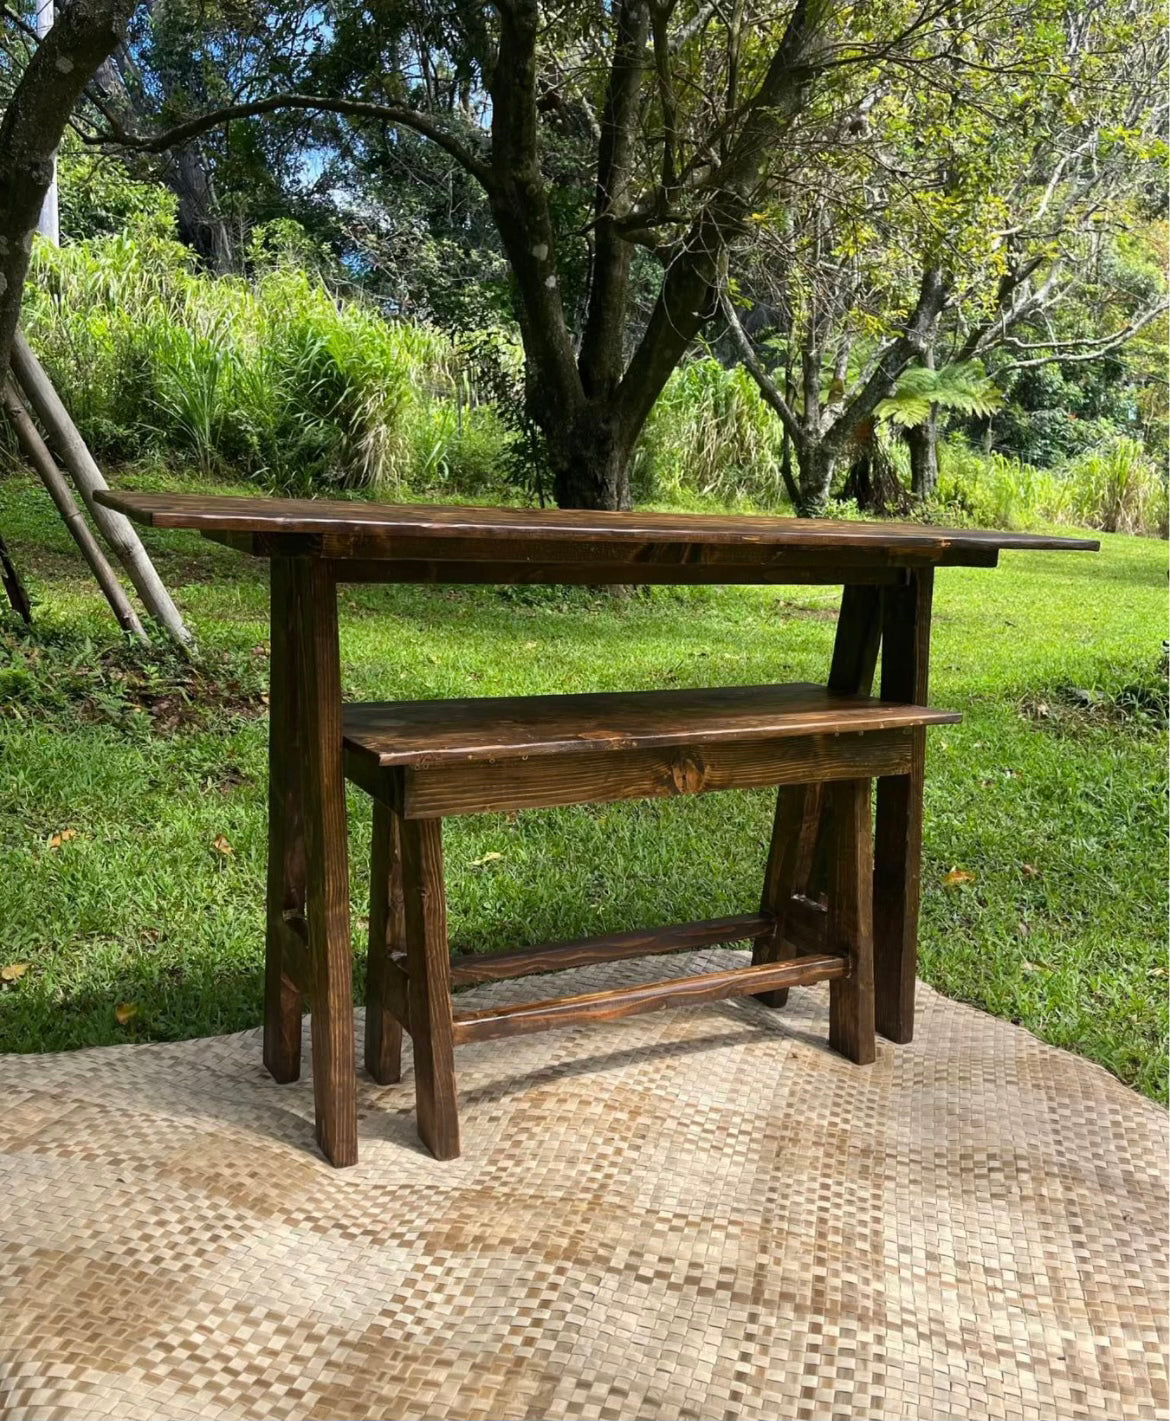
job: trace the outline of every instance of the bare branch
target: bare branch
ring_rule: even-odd
[[[491,169],[488,163],[476,155],[459,139],[428,115],[403,106],[324,96],[284,93],[253,101],[231,105],[190,118],[159,133],[151,135],[133,133],[105,110],[108,129],[85,135],[85,141],[92,146],[115,146],[151,153],[161,153],[186,143],[217,127],[231,122],[285,110],[332,113],[372,119],[414,131],[434,142],[486,188],[490,187]]]
[[[724,263],[720,289],[720,306],[743,365],[757,386],[761,395],[777,414],[794,442],[799,442],[803,436],[803,430],[799,419],[770,375],[758,361],[750,340],[739,319],[726,282],[726,263]]]
[[[1154,319],[1170,310],[1170,300],[1163,300],[1145,311],[1122,330],[1096,340],[1061,342],[1061,349],[1045,356],[1029,359],[1015,360],[997,368],[997,374],[1055,363],[1081,363],[1093,360],[1124,345]],[[1022,350],[1043,349],[1048,343],[1029,346],[1012,343]],[[1084,349],[1073,349],[1086,346],[1090,348]]]

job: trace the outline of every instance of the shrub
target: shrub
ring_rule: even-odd
[[[1066,477],[1069,485],[1068,500],[1072,521],[1110,532],[1157,532],[1167,537],[1168,497],[1166,470],[1158,468],[1136,440],[1123,438],[1098,451],[1084,455],[1069,466]]]
[[[1111,531],[1167,535],[1167,479],[1136,441],[1122,438],[1054,469],[1039,469],[1018,459],[997,453],[983,454],[957,438],[948,441],[941,452],[939,486],[930,512],[940,521],[950,518],[998,528],[1023,528],[1038,522],[1060,523]]]

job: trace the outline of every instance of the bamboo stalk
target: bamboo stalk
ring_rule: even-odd
[[[14,379],[9,374],[0,391],[0,401],[30,462],[47,489],[73,538],[92,571],[119,624],[145,644],[148,640],[144,628],[105,556],[85,521],[65,478],[36,427],[18,392]]]
[[[85,504],[98,527],[126,569],[147,611],[176,641],[186,644],[194,640],[127,517],[94,501],[94,493],[109,486],[54,388],[19,329],[14,338],[11,361],[13,374],[26,399],[57,446],[66,470],[71,474]]]

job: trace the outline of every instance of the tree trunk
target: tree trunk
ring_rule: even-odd
[[[937,406],[932,406],[930,415],[923,424],[905,429],[904,436],[909,450],[911,471],[911,491],[916,500],[930,499],[937,489],[938,477],[937,432]]]
[[[904,515],[910,511],[909,501],[885,445],[871,422],[868,434],[858,447],[842,491],[843,497],[855,499],[859,511],[880,516]]]
[[[12,340],[15,335],[34,234],[45,197],[54,176],[56,151],[68,119],[90,76],[122,41],[134,0],[71,0],[29,59],[0,119],[0,373],[8,366]]]
[[[803,517],[824,517],[833,479],[838,463],[838,454],[824,440],[806,439],[795,443],[799,473],[797,513]]]
[[[226,223],[220,213],[214,185],[208,165],[197,144],[187,144],[175,151],[167,180],[178,199],[178,229],[181,240],[195,251],[208,270],[218,275],[228,274],[233,269],[233,250]]]
[[[589,404],[579,415],[558,422],[552,429],[547,414],[544,423],[556,501],[559,507],[614,511],[631,508],[628,471],[634,438],[624,431],[607,404]]]

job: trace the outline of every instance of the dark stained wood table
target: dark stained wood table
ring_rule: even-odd
[[[269,834],[264,1060],[278,1082],[299,1075],[302,991],[311,984],[314,1090],[319,1144],[335,1166],[356,1161],[357,1141],[342,705],[336,590],[337,582],[842,585],[843,593],[827,686],[844,695],[869,694],[881,650],[880,697],[887,701],[926,705],[934,568],[951,566],[994,567],[1004,549],[1097,551],[1095,540],[903,524],[766,517],[445,507],[102,491],[99,501],[150,527],[185,529],[271,562],[271,648]],[[912,1038],[919,902],[925,730],[918,729],[911,772],[877,780],[874,875],[874,936],[877,1030],[896,1043]]]

